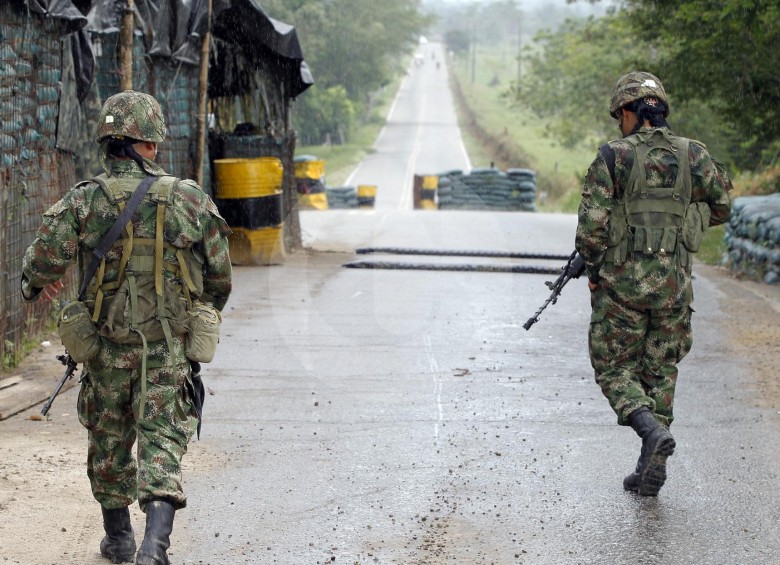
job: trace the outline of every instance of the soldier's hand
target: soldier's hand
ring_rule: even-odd
[[[51,302],[55,298],[64,287],[64,285],[61,281],[57,281],[53,283],[44,287],[41,293],[41,299],[47,302]]]

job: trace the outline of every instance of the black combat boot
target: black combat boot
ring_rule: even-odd
[[[136,557],[136,565],[169,565],[169,560],[166,551],[170,545],[169,537],[172,531],[175,509],[172,504],[164,500],[155,500],[146,504],[146,527],[143,541]]]
[[[643,496],[656,496],[665,482],[666,478],[666,459],[673,454],[676,444],[674,439],[670,432],[659,423],[647,407],[643,407],[630,414],[629,421],[631,426],[643,441],[641,451],[635,471],[623,479],[624,490],[634,491]]]
[[[103,523],[106,536],[101,540],[100,547],[101,555],[115,564],[128,562],[132,563],[136,550],[136,546],[133,529],[131,525],[129,508],[125,507],[118,509],[108,509],[101,506],[103,518]]]

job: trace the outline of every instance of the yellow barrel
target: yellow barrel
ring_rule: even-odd
[[[319,179],[325,176],[325,160],[310,160],[308,161],[300,161],[294,163],[294,176],[297,178]]]
[[[358,185],[357,192],[358,206],[362,208],[374,208],[377,191],[377,187],[374,185]]]
[[[422,188],[425,189],[434,189],[434,190],[438,188],[438,176],[423,176]]]
[[[439,208],[434,200],[426,199],[422,199],[420,202],[420,208],[426,210],[436,210]]]
[[[215,159],[216,192],[215,197],[219,199],[242,199],[253,198],[275,194],[282,189],[283,167],[281,161],[274,157],[261,157],[252,159],[237,158]]]
[[[231,263],[235,265],[271,265],[284,263],[285,256],[283,240],[283,226],[254,229],[238,228],[232,228],[232,233],[229,237],[229,250]]]
[[[321,192],[319,193],[299,194],[298,198],[299,206],[302,209],[328,210],[327,193],[325,192]]]

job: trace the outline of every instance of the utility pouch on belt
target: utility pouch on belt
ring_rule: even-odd
[[[705,231],[709,225],[711,214],[711,209],[707,203],[703,202],[695,202],[689,208],[683,224],[682,233],[682,241],[688,251],[694,253],[699,250]]]
[[[78,363],[86,362],[96,357],[100,349],[100,340],[97,329],[85,304],[80,301],[66,303],[60,312],[58,322],[58,329],[61,340],[71,358]]]
[[[220,312],[210,303],[194,302],[188,312],[188,332],[185,343],[185,356],[191,361],[206,363],[211,362],[214,356],[219,339],[220,326],[222,321]]]

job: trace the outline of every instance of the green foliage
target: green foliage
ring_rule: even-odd
[[[324,143],[329,136],[332,142],[343,143],[354,127],[356,111],[353,104],[348,97],[345,87],[339,86],[322,88],[315,85],[309,89],[306,96],[296,101],[293,110],[293,124],[298,133],[299,138],[303,144],[309,144]]]
[[[727,248],[725,241],[725,230],[723,225],[709,228],[705,231],[701,246],[696,256],[697,259],[709,265],[717,265],[721,263],[726,252]]]
[[[777,77],[777,46],[780,41],[780,6],[777,1],[757,0],[625,0],[626,17],[643,43],[649,46],[659,47],[656,60],[646,57],[647,63],[653,63],[668,90],[674,92],[676,98],[699,100],[716,109],[732,124],[741,141],[735,157],[743,166],[754,166],[761,163],[764,151],[780,138],[780,82]]]
[[[421,12],[419,0],[330,0],[326,2],[319,0],[264,0],[263,5],[266,12],[295,26],[308,64],[318,86],[325,90],[335,87],[343,87],[348,97],[356,107],[366,104],[371,94],[399,74],[399,56],[410,51],[432,19]]]
[[[621,20],[614,18],[589,19],[585,20],[568,20],[559,32],[543,31],[536,36],[534,49],[527,47],[524,53],[524,66],[527,70],[520,84],[515,84],[509,93],[518,104],[530,107],[538,116],[548,120],[548,135],[560,140],[566,147],[572,148],[596,135],[599,139],[616,137],[615,121],[609,117],[608,108],[613,86],[621,74],[626,54],[635,49],[629,29]]]

